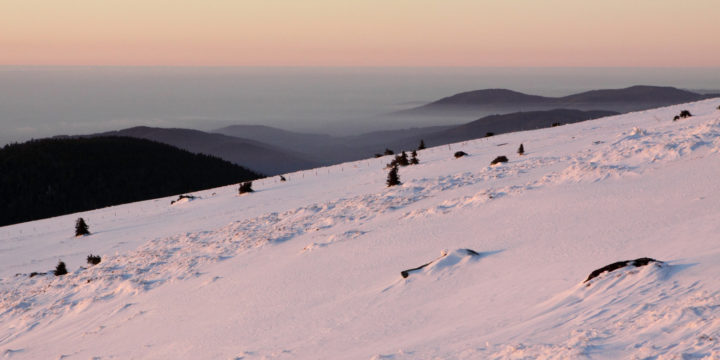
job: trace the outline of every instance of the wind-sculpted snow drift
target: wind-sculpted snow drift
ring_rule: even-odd
[[[403,185],[385,188],[386,159],[381,158],[288,174],[284,183],[271,178],[253,182],[254,193],[237,196],[237,185],[194,193],[195,199],[168,205],[175,197],[102,209],[81,214],[94,226],[92,236],[72,238],[72,222],[79,214],[0,228],[0,352],[7,358],[191,358],[195,359],[348,358],[402,359],[639,358],[720,358],[720,274],[720,197],[720,122],[719,99],[701,102],[641,112],[548,129],[508,134],[419,151],[420,165],[399,168]],[[616,261],[646,256],[666,261],[645,266],[618,268],[583,282],[589,272]],[[68,264],[68,275],[28,277],[31,272],[47,270],[60,259]],[[512,154],[519,143],[526,144],[526,154],[508,156],[508,163],[488,165],[498,153]],[[102,255],[102,262],[92,267],[83,264],[89,253]],[[671,117],[683,108],[695,115],[674,123]],[[471,155],[457,161],[451,156],[458,150]],[[452,249],[433,261],[433,254],[442,249]]]

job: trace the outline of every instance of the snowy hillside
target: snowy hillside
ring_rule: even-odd
[[[176,196],[0,228],[0,356],[13,359],[676,359],[720,359],[720,98],[557,127],[503,135],[419,151],[420,165],[400,168],[401,186],[385,187],[389,156],[289,174],[287,183],[271,177],[253,183],[254,194],[237,195],[237,185],[195,193],[200,198],[169,204]],[[593,270],[617,261],[648,257],[663,261],[640,267],[626,267],[583,282]],[[93,235],[74,238],[74,220],[82,215]],[[27,275],[53,269],[60,259],[68,264],[69,275]],[[102,263],[89,267],[84,259],[89,253],[101,255]],[[511,161],[490,167],[491,159],[504,154]],[[671,121],[684,108],[695,116]],[[455,160],[453,152],[463,150],[470,155]],[[521,142],[527,154],[514,153]],[[424,266],[401,277],[402,271]]]

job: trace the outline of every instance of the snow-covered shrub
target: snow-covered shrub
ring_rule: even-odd
[[[87,263],[91,265],[96,265],[100,263],[101,261],[101,257],[98,255],[93,255],[91,254],[87,256]]]
[[[250,182],[245,182],[240,184],[239,189],[239,194],[249,193],[254,191],[252,188],[252,181],[248,181]]]
[[[54,269],[54,274],[55,276],[59,276],[67,274],[68,272],[66,268],[66,266],[64,262],[60,261],[56,267],[55,271]]]
[[[505,156],[497,156],[491,163],[491,165],[494,165],[503,162],[508,162],[508,158]]]

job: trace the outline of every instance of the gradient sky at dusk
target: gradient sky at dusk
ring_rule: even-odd
[[[719,0],[612,0],[594,1],[572,0],[371,0],[353,1],[331,0],[68,0],[3,0],[0,4],[0,65],[167,65],[208,66],[655,66],[720,66],[720,23],[717,19],[720,4]]]

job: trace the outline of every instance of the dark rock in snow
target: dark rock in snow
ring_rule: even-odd
[[[508,162],[508,158],[505,156],[497,156],[491,163],[491,165],[494,165],[503,162]]]
[[[432,261],[418,267],[409,269],[402,271],[401,270],[401,275],[403,278],[407,278],[409,276],[410,272],[416,271],[422,269],[444,257],[447,256],[447,253],[443,253],[443,255],[436,259]],[[471,256],[480,256],[481,254],[471,249],[460,249],[460,251],[462,251]]]
[[[462,156],[467,156],[468,154],[462,151],[458,151],[454,153],[454,157],[457,158],[464,157]]]
[[[185,199],[189,199],[187,200],[191,201],[197,198],[196,197],[192,195],[179,195],[177,200],[175,200],[171,201],[171,205],[172,205],[179,201]]]
[[[611,272],[624,267],[631,265],[635,267],[639,267],[647,265],[652,262],[662,263],[663,262],[650,258],[644,257],[633,260],[629,260],[616,262],[595,270],[592,272],[584,282],[584,283],[596,277],[605,272]]]

